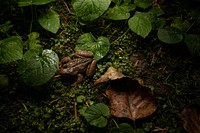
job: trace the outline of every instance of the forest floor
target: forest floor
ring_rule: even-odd
[[[6,74],[9,78],[9,86],[0,89],[0,132],[34,132],[91,132],[108,132],[114,125],[111,120],[107,127],[101,129],[91,126],[80,114],[74,119],[75,106],[77,110],[82,109],[86,104],[102,102],[109,105],[108,99],[104,94],[108,84],[93,86],[94,81],[104,74],[107,69],[111,66],[116,68],[125,75],[129,76],[135,79],[138,78],[142,80],[145,86],[151,88],[158,102],[158,108],[153,114],[143,119],[136,120],[137,128],[143,129],[147,132],[174,133],[182,133],[186,132],[183,127],[183,122],[181,116],[181,112],[187,105],[200,103],[200,58],[192,56],[184,43],[174,44],[164,44],[154,37],[156,33],[151,33],[147,38],[143,39],[128,29],[127,21],[111,21],[100,18],[84,26],[79,25],[76,17],[73,13],[70,3],[67,3],[68,7],[61,1],[51,5],[58,12],[61,18],[61,27],[57,34],[52,34],[39,27],[39,24],[34,21],[33,26],[33,31],[40,33],[40,39],[43,46],[50,49],[54,50],[60,58],[67,56],[73,53],[78,37],[84,33],[92,33],[95,37],[102,36],[106,36],[111,43],[110,51],[104,58],[98,61],[96,71],[92,79],[85,77],[83,82],[75,87],[70,85],[75,81],[69,81],[61,77],[53,78],[47,83],[43,85],[35,87],[31,87],[26,85],[19,79],[15,63],[0,65],[0,74]],[[1,14],[1,24],[8,20],[11,21],[14,26],[10,34],[18,34],[26,41],[31,19],[30,11],[27,6],[21,11],[14,5],[9,5],[10,7]],[[75,104],[78,96],[85,96],[85,102]],[[169,7],[169,3],[161,5],[165,9]],[[132,123],[128,120],[121,120],[116,119],[118,123],[126,121]],[[169,16],[171,12],[164,11]],[[3,34],[0,39],[4,38]]]

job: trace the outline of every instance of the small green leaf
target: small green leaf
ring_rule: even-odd
[[[185,42],[191,54],[196,56],[200,56],[200,35],[196,34],[186,34],[184,42]]]
[[[134,10],[136,6],[133,4],[129,4],[131,5],[123,5],[119,6],[117,5],[112,8],[109,9],[106,14],[107,15],[106,17],[107,19],[118,20],[122,20],[127,19],[131,16],[130,15],[129,11]]]
[[[151,32],[152,28],[151,22],[148,17],[148,15],[144,13],[136,12],[134,16],[133,17],[129,19],[128,24],[130,29],[138,35],[142,36],[144,38]]]
[[[110,133],[134,133],[134,130],[129,124],[125,123],[121,123],[118,128],[116,127],[112,128],[110,131]]]
[[[108,8],[111,2],[111,0],[72,0],[72,4],[74,11],[75,9],[76,14],[81,21],[92,21],[102,15]]]
[[[14,26],[10,24],[11,22],[12,21],[8,21],[4,23],[5,24],[0,25],[0,32],[5,33],[11,28]]]
[[[38,19],[39,24],[45,29],[48,31],[49,31],[55,34],[56,32],[57,34],[57,32],[60,27],[60,18],[58,13],[53,10],[49,10],[47,13],[40,15],[40,17]]]
[[[159,29],[157,35],[160,41],[161,40],[163,42],[170,44],[175,44],[181,42],[183,40],[183,36],[181,32],[175,28],[169,27],[164,27],[166,28]]]
[[[77,97],[77,101],[78,103],[82,103],[84,101],[85,97],[86,96],[81,95]]]
[[[41,43],[40,42],[38,38],[39,38],[39,33],[35,32],[33,32],[29,34],[28,37],[29,38],[28,41],[29,49],[35,49],[36,47],[36,49],[41,47],[41,45],[37,43]]]
[[[25,53],[21,64],[19,68],[19,72],[21,75],[23,81],[28,85],[33,86],[37,86],[45,83],[51,79],[54,75],[58,68],[59,59],[57,55],[54,51],[46,49],[47,50],[37,49],[30,49]]]
[[[109,40],[105,37],[102,36],[97,39],[91,34],[90,33],[86,33],[82,35],[81,35],[77,41],[77,44],[75,48],[77,50],[84,50],[93,52],[95,60],[99,60],[105,56],[108,52],[110,48],[110,44]]]
[[[42,5],[47,4],[56,0],[18,0],[18,4],[20,8],[21,7],[33,5]]]
[[[85,110],[84,116],[87,121],[88,122],[92,125],[97,127],[102,128],[106,126],[107,124],[107,119],[110,115],[110,111],[107,105],[106,105],[102,103],[96,103],[98,104],[94,104],[87,108],[86,112]]]
[[[141,8],[145,9],[152,5],[152,0],[134,0],[134,2],[136,5],[137,6]]]
[[[23,53],[23,48],[21,38],[17,36],[14,36],[7,38],[0,41],[0,64],[4,64],[7,63],[21,59],[22,59]]]

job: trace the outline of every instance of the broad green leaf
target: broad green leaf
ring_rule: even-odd
[[[75,48],[77,50],[84,50],[93,52],[95,60],[99,60],[105,56],[108,52],[110,48],[110,44],[109,40],[105,37],[102,36],[97,39],[91,34],[90,33],[86,33],[82,35],[81,35],[77,41],[77,44]]]
[[[164,27],[166,28],[159,29],[157,35],[160,41],[161,40],[163,42],[170,44],[175,44],[181,42],[183,40],[183,36],[181,32],[175,28],[169,27]]]
[[[41,47],[41,45],[37,44],[40,42],[38,38],[39,38],[39,33],[35,32],[33,32],[28,35],[29,40],[28,38],[28,43],[29,49],[35,49],[36,47],[36,49]]]
[[[187,31],[189,29],[190,25],[189,21],[187,20],[182,20],[181,17],[176,17],[172,20],[175,21],[171,24],[171,28],[172,27],[179,29],[181,31]]]
[[[72,4],[74,11],[75,9],[76,14],[81,21],[92,21],[102,15],[108,8],[111,2],[111,0],[72,0]]]
[[[194,34],[186,34],[184,42],[185,42],[189,50],[192,55],[200,56],[200,35]]]
[[[21,38],[17,36],[14,36],[7,38],[0,41],[0,64],[4,64],[7,63],[21,59],[22,59],[23,53],[23,48]]]
[[[130,29],[138,35],[139,35],[144,38],[151,32],[152,28],[151,22],[148,17],[148,15],[144,13],[136,12],[134,16],[133,17],[129,19],[128,24]]]
[[[145,9],[152,5],[152,0],[134,0],[134,2],[136,5],[137,6],[141,8]]]
[[[49,31],[55,34],[56,32],[57,34],[57,32],[60,27],[60,18],[58,13],[53,10],[49,10],[47,13],[40,15],[40,17],[38,19],[39,24],[45,29],[48,31]]]
[[[116,127],[112,128],[110,131],[110,133],[134,133],[134,130],[129,124],[125,123],[121,123],[118,128]]]
[[[47,4],[56,0],[18,0],[18,4],[20,8],[21,7],[33,5],[42,5]]]
[[[11,28],[14,26],[10,24],[12,23],[9,21],[5,22],[4,24],[0,25],[0,32],[5,33]]]
[[[54,75],[58,68],[59,59],[57,55],[54,51],[46,49],[47,50],[37,49],[30,49],[25,53],[21,64],[19,70],[19,74],[20,72],[23,81],[28,85],[33,86],[37,86],[45,83],[51,79]]]
[[[153,31],[154,30],[158,30],[158,29],[163,27],[165,24],[165,19],[161,17],[158,17],[164,14],[163,10],[161,8],[157,8],[155,7],[151,9],[149,9],[151,10],[147,12],[148,17],[151,22],[152,26]]]
[[[107,105],[106,105],[102,103],[96,103],[98,104],[94,104],[87,108],[88,109],[84,112],[84,116],[87,121],[88,122],[92,125],[97,127],[102,128],[106,126],[107,124],[107,119],[110,115],[110,111]]]
[[[106,17],[107,19],[118,20],[122,20],[127,19],[131,16],[130,15],[129,11],[134,10],[136,6],[133,4],[129,4],[131,5],[123,5],[119,6],[117,5],[112,8],[109,9],[106,14],[107,15]]]

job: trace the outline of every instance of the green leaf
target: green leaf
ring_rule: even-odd
[[[175,28],[169,27],[164,27],[166,28],[159,29],[157,35],[160,41],[161,40],[163,42],[170,44],[175,44],[181,42],[183,40],[183,36],[181,32]]]
[[[151,22],[148,17],[148,15],[144,13],[136,12],[134,16],[133,17],[129,19],[128,24],[130,29],[138,35],[142,36],[144,38],[151,32],[152,28]]]
[[[53,10],[49,10],[47,13],[40,15],[40,17],[38,19],[39,24],[45,29],[48,31],[49,31],[55,34],[56,32],[57,34],[57,32],[60,27],[60,18],[58,13]]]
[[[11,28],[14,26],[10,24],[11,22],[12,21],[8,21],[4,23],[5,24],[0,25],[0,32],[5,33]]]
[[[76,14],[81,21],[92,21],[102,15],[108,8],[111,2],[111,0],[72,0],[72,4],[74,11],[75,9]]]
[[[125,123],[121,123],[118,128],[116,127],[113,128],[109,131],[112,133],[134,133],[134,130],[129,124]]]
[[[117,5],[112,8],[109,9],[106,14],[107,14],[106,18],[108,19],[117,20],[122,20],[127,19],[131,16],[130,15],[129,11],[134,10],[136,6],[134,4],[130,4],[128,5],[123,5],[119,6]]]
[[[152,5],[152,0],[134,0],[134,2],[136,5],[137,6],[141,8],[145,9]]]
[[[7,63],[21,59],[22,59],[23,53],[23,48],[21,38],[17,36],[14,36],[7,38],[0,41],[0,64],[4,64]]]
[[[175,21],[171,24],[171,28],[172,27],[179,29],[181,31],[187,31],[189,29],[190,25],[189,21],[187,20],[182,20],[181,17],[176,17],[172,20]]]
[[[28,41],[29,49],[35,49],[36,47],[36,49],[41,47],[41,45],[37,43],[41,42],[38,40],[40,39],[38,39],[40,34],[36,32],[33,32],[29,34],[28,37],[29,38]]]
[[[110,44],[109,40],[105,37],[102,36],[97,39],[91,34],[90,33],[86,33],[82,35],[81,35],[77,41],[77,44],[75,48],[77,50],[84,50],[93,52],[95,60],[99,60],[105,56],[108,52],[110,48]]]
[[[200,56],[200,35],[194,34],[186,34],[184,42],[185,42],[189,50],[192,55]]]
[[[84,112],[84,116],[87,121],[88,122],[92,125],[97,127],[102,128],[106,126],[107,124],[107,119],[110,115],[110,111],[107,105],[106,105],[102,103],[96,103],[98,104],[94,104],[87,108],[88,109]]]
[[[21,7],[33,5],[42,5],[47,4],[56,0],[18,0],[18,4],[20,8]]]
[[[47,50],[37,49],[29,49],[24,55],[23,60],[19,68],[19,72],[21,75],[23,81],[28,85],[33,86],[37,86],[45,83],[51,79],[54,75],[58,68],[59,59],[57,55],[54,51],[46,49]]]

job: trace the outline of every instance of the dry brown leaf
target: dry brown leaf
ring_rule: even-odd
[[[189,133],[200,133],[200,106],[198,105],[190,105],[186,107],[185,107],[182,112],[182,118],[184,122],[184,126],[183,124],[185,130]]]
[[[154,95],[153,94],[150,89],[146,87],[141,85],[138,81],[139,80],[134,80],[127,76],[126,76],[119,72],[115,68],[111,67],[110,67],[105,74],[101,76],[98,80],[95,81],[95,84],[101,83],[110,80],[110,87],[106,90],[106,94],[110,100],[110,108],[111,114],[117,117],[124,117],[129,118],[133,120],[141,118],[143,118],[152,114],[157,108],[157,102]]]
[[[109,67],[107,71],[106,71],[104,75],[103,75],[98,79],[96,80],[94,84],[97,84],[111,80],[119,79],[125,77],[127,77],[121,73],[117,71],[118,70],[112,67]]]

